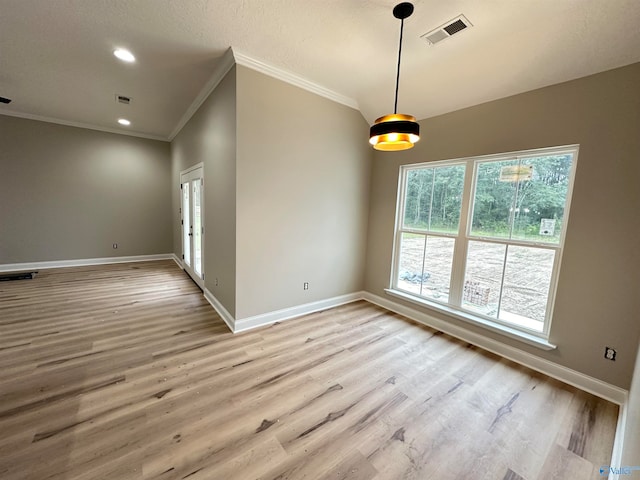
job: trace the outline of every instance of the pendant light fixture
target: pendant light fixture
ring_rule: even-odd
[[[386,115],[377,119],[370,129],[370,142],[376,150],[389,151],[396,151],[409,149],[413,147],[415,143],[419,141],[419,125],[414,116],[397,113],[398,92],[400,72],[404,19],[408,18],[413,12],[414,6],[408,2],[404,2],[395,6],[393,10],[394,17],[401,20],[400,38],[398,56],[394,109],[394,114]]]

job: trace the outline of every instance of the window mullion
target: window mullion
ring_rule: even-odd
[[[458,237],[455,243],[449,297],[449,304],[456,306],[460,306],[462,301],[465,269],[466,258],[468,242],[467,233],[470,229],[471,207],[472,202],[471,198],[475,176],[475,168],[473,160],[466,161],[466,163],[459,224]]]
[[[421,279],[420,282],[420,293],[418,293],[422,296],[423,295],[424,283],[424,278],[426,262],[426,253],[427,249],[428,235],[424,234],[424,243],[422,259]]]
[[[545,319],[546,319],[543,332],[545,335],[549,334],[551,317],[555,302],[555,297],[557,289],[557,285],[562,254],[562,250],[559,248],[555,251],[552,277],[549,286],[546,309],[545,310]]]
[[[404,214],[405,210],[407,181],[408,170],[401,167],[400,170],[401,171],[398,188],[398,202],[396,214],[396,233],[394,239],[394,243],[390,284],[397,288],[400,258],[402,232],[404,225]]]
[[[520,186],[520,181],[519,179],[515,181],[515,190],[512,202],[511,209],[509,217],[509,239],[513,238],[513,231],[516,215],[516,211]],[[517,159],[518,163],[517,165],[519,168],[521,164],[521,160]]]
[[[500,314],[502,303],[503,298],[504,282],[506,270],[506,266],[509,250],[509,243],[505,247],[505,251],[503,260],[501,280],[500,281],[500,287],[498,299],[498,305],[496,313],[496,318],[500,318]]]
[[[431,191],[430,202],[428,219],[427,228],[429,230],[431,230],[431,222],[433,206],[433,199],[435,188],[435,183],[436,171],[435,169],[433,170],[432,181]]]

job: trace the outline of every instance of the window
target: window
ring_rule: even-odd
[[[402,166],[400,174],[400,189],[395,244],[392,288],[436,308],[441,307],[463,313],[465,318],[502,325],[542,337],[547,338],[560,261],[571,190],[578,150],[577,146],[571,146],[484,157]]]

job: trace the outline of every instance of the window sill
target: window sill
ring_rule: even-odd
[[[556,349],[557,346],[538,336],[486,320],[441,304],[433,303],[398,290],[390,289],[385,289],[385,293],[415,304],[444,314],[450,317],[469,323],[527,344],[547,351]]]

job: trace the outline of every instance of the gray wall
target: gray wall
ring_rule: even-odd
[[[168,143],[0,115],[0,264],[171,253],[170,182],[170,160]],[[119,244],[117,251],[112,248],[113,242]]]
[[[367,142],[368,126],[359,112],[283,82],[238,65],[237,129],[237,319],[362,290],[366,240],[371,152]],[[310,290],[303,290],[303,282],[309,282]]]
[[[623,388],[629,388],[640,334],[639,307],[640,264],[638,242],[640,235],[640,187],[640,63],[630,66],[488,103],[421,121],[422,139],[413,150],[399,153],[375,153],[373,165],[366,279],[366,290],[381,296],[389,285],[399,165],[404,164],[569,144],[580,144],[580,149],[569,222],[549,340],[559,346],[555,351],[546,352],[454,320],[449,321]],[[617,362],[611,362],[602,358],[605,344],[618,350]],[[445,320],[433,310],[424,310]]]
[[[171,145],[172,167],[171,189],[173,202],[172,214],[173,224],[173,248],[176,255],[180,258],[182,250],[180,219],[180,172],[199,163],[204,163],[205,186],[204,190],[205,224],[204,262],[205,286],[223,305],[231,314],[235,316],[236,260],[236,168],[235,164],[236,148],[236,71],[235,66],[225,77],[174,139]],[[214,285],[217,276],[218,286]]]

